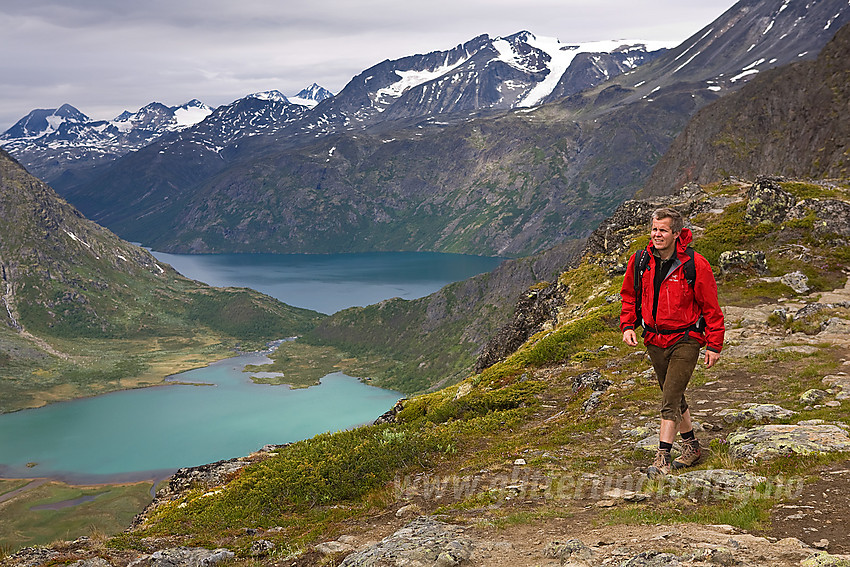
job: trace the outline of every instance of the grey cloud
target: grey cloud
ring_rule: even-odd
[[[481,34],[506,35],[522,30],[571,42],[617,38],[684,40],[733,5],[733,0],[430,0],[299,0],[142,0],[129,2],[109,0],[30,0],[0,4],[4,30],[0,37],[0,52],[12,55],[0,62],[0,133],[33,108],[52,108],[68,102],[94,118],[111,118],[125,109],[134,110],[154,100],[175,106],[195,97],[213,106],[228,103],[253,91],[276,89],[290,95],[314,81],[337,92],[358,72],[383,60],[430,51],[448,49]]]

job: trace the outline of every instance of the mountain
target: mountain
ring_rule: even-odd
[[[613,41],[566,45],[556,39],[538,37],[526,30],[506,37],[492,38],[485,34],[449,50],[385,61],[365,70],[353,78],[340,93],[326,103],[318,107],[309,124],[330,133],[336,127],[429,116],[535,106],[557,87],[576,90],[597,83],[613,74],[631,69],[659,55],[663,50],[661,43],[650,52],[645,42]],[[579,54],[594,55],[619,63],[597,73],[595,81],[585,75],[575,87],[559,85],[581,75],[588,65],[583,58],[573,63]]]
[[[21,139],[33,139],[56,131],[64,123],[79,124],[90,122],[90,118],[69,104],[65,104],[57,109],[39,109],[31,111],[28,115],[20,120],[2,135],[0,139],[4,140]]]
[[[845,115],[850,102],[850,25],[844,25],[814,61],[804,61],[763,74],[752,80],[742,89],[706,107],[697,114],[653,171],[644,192],[649,195],[669,194],[688,182],[705,183],[723,176],[750,178],[763,174],[807,178],[847,178],[850,173],[850,122]]]
[[[159,263],[148,251],[127,242],[89,220],[29,173],[7,153],[0,149],[0,301],[0,413],[53,401],[161,382],[167,374],[231,355],[235,345],[260,346],[271,340],[303,333],[322,317],[315,312],[293,308],[251,290],[213,288],[181,276],[166,264]]]
[[[347,146],[350,127],[364,135],[363,157],[371,160],[374,149],[384,147],[387,137],[376,138],[359,128],[370,125],[398,131],[398,119],[440,111],[450,112],[515,106],[547,93],[533,90],[556,71],[559,78],[578,53],[605,47],[632,54],[620,64],[629,68],[655,55],[644,46],[614,42],[581,46],[561,46],[554,40],[543,41],[526,32],[505,39],[482,36],[455,49],[383,62],[359,74],[337,95],[323,100],[309,111],[295,104],[289,113],[280,112],[276,123],[261,120],[257,127],[249,120],[231,124],[222,119],[220,130],[209,126],[215,116],[175,137],[160,141],[102,169],[89,182],[66,184],[62,178],[54,182],[58,190],[92,218],[131,239],[176,250],[174,242],[160,244],[163,226],[172,226],[176,216],[199,207],[215,217],[212,222],[228,234],[243,231],[239,226],[270,233],[271,243],[259,234],[249,238],[258,251],[324,251],[336,246],[329,237],[306,235],[309,242],[287,242],[288,236],[302,227],[278,228],[287,224],[275,211],[271,217],[261,213],[259,222],[243,223],[235,220],[260,200],[285,202],[270,204],[265,210],[277,209],[287,218],[297,215],[299,223],[311,223],[317,211],[293,211],[286,186],[281,186],[280,175],[292,179],[294,194],[317,187],[335,185],[333,178],[323,184],[324,158],[334,157],[334,136],[343,136]],[[216,195],[205,204],[194,200],[208,190],[205,186],[220,175],[240,177],[240,182],[227,181],[227,186],[239,192],[233,210],[225,215],[236,223],[221,222],[218,209],[210,205],[230,196]],[[263,166],[261,175],[271,174],[276,178],[261,182],[272,189],[261,196],[254,193],[255,173],[245,177],[245,168],[264,156],[274,156],[272,167]],[[190,235],[183,249],[211,251],[221,249],[221,235]],[[413,102],[442,84],[452,84],[419,105]],[[176,221],[193,228],[206,220],[193,218]],[[509,84],[517,87],[510,100],[501,98]],[[399,133],[412,142],[418,142],[418,131]],[[341,222],[339,230],[349,230],[350,218]],[[113,190],[123,186],[122,199],[116,199]],[[384,212],[366,213],[373,218],[385,218]],[[294,174],[275,171],[281,167],[295,170]],[[452,105],[427,103],[452,99]],[[545,88],[552,90],[556,83],[550,79]],[[381,234],[374,234],[374,240],[385,240]],[[294,155],[279,155],[291,148]],[[354,240],[353,246],[370,246]],[[238,132],[239,136],[226,136],[227,132]],[[546,47],[552,55],[535,45]],[[387,150],[399,151],[394,145]]]
[[[744,0],[681,45],[604,82],[541,106],[524,108],[539,97],[558,96],[575,91],[548,79],[556,62],[572,57],[562,76],[582,81],[593,58],[522,32],[506,38],[479,37],[450,50],[383,62],[359,74],[337,95],[322,102],[300,118],[224,147],[187,135],[182,145],[156,143],[109,165],[83,184],[57,188],[88,215],[128,238],[162,250],[189,252],[329,252],[375,250],[430,250],[523,256],[587,234],[619,204],[634,194],[693,114],[720,96],[742,87],[757,71],[816,56],[850,14],[848,5],[838,0],[802,4],[772,0]],[[601,67],[617,73],[616,57]],[[622,53],[652,53],[636,48],[622,47]],[[551,92],[534,89],[545,83]]]
[[[64,105],[58,109],[33,111],[0,136],[0,145],[31,171],[42,179],[55,181],[59,177],[64,178],[64,183],[70,183],[86,170],[104,162],[108,162],[146,146],[162,136],[188,128],[201,121],[213,111],[198,100],[194,99],[183,105],[171,108],[155,101],[133,113],[126,111],[110,121],[94,121],[70,105]]]
[[[333,96],[333,93],[315,83],[313,84],[288,99],[296,104],[312,107],[321,102]]]
[[[134,113],[125,111],[111,121],[95,121],[67,103],[58,109],[34,110],[0,136],[0,144],[37,176],[58,187],[81,182],[77,176],[85,176],[90,169],[113,161],[170,134],[190,128],[206,119],[215,110],[194,99],[183,105],[169,108],[155,101]],[[334,95],[320,86],[314,83],[289,99],[277,90],[254,93],[229,105],[233,106],[247,99],[265,100],[271,105],[271,109],[260,105],[255,109],[258,117],[246,116],[244,107],[232,125],[234,132],[222,134],[231,139],[238,138],[245,128],[257,127],[247,135],[266,133],[266,129],[273,120],[268,116],[276,104],[294,104],[309,108]]]

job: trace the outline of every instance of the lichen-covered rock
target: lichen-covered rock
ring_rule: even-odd
[[[70,565],[70,567],[112,567],[111,563],[105,559],[100,557],[94,557],[92,558],[78,561]]]
[[[813,228],[813,232],[817,236],[836,234],[846,237],[850,235],[850,203],[832,199],[806,199],[801,201],[788,211],[788,219],[803,219],[812,211],[816,218]]]
[[[260,557],[265,556],[275,549],[275,544],[269,540],[261,539],[256,541],[252,542],[249,552],[252,557]]]
[[[749,273],[762,274],[766,273],[768,269],[764,252],[760,251],[744,250],[732,250],[722,252],[719,258],[719,267],[723,273]]]
[[[690,471],[675,476],[676,481],[684,484],[692,489],[698,489],[707,495],[716,496],[729,496],[749,492],[758,485],[766,481],[765,477],[755,475],[745,472],[726,469],[714,469]]]
[[[841,400],[850,399],[850,376],[846,375],[830,375],[823,378],[822,382],[826,385],[839,390],[835,396],[837,400]]]
[[[646,551],[639,554],[622,563],[622,567],[677,567],[682,565],[680,558],[673,554],[656,551]]]
[[[10,563],[18,567],[36,567],[52,561],[59,556],[58,552],[49,548],[41,546],[35,546],[31,547],[26,547],[21,549],[10,557]]]
[[[808,277],[800,271],[796,271],[784,275],[779,278],[779,281],[791,288],[797,293],[805,293],[809,291],[808,281]]]
[[[347,556],[339,567],[355,567],[418,565],[425,567],[450,567],[464,563],[471,557],[474,547],[472,540],[463,535],[463,529],[458,526],[444,523],[426,515],[413,521],[376,544]]]
[[[128,567],[210,567],[224,561],[235,557],[235,553],[223,548],[212,550],[200,548],[177,547],[157,551],[148,556],[144,556],[132,562]]]
[[[804,455],[821,453],[850,451],[850,437],[846,431],[834,425],[825,424],[819,425],[763,425],[732,433],[726,438],[735,457],[755,459],[782,455],[799,454]]]
[[[828,394],[826,391],[818,389],[810,389],[800,395],[800,402],[808,404],[816,403],[822,400],[828,396]]]
[[[602,374],[597,370],[592,370],[573,377],[573,391],[576,391],[584,387],[587,387],[595,391],[604,391],[612,385],[612,381],[604,378]]]
[[[842,301],[843,302],[829,303],[808,303],[797,311],[794,315],[795,320],[809,319],[824,311],[845,308],[850,308],[850,302]]]
[[[354,550],[354,547],[347,543],[338,540],[336,541],[331,541],[319,543],[315,546],[315,550],[319,553],[324,556],[348,553]]]
[[[773,178],[760,177],[748,192],[748,203],[744,218],[745,222],[751,225],[757,225],[763,223],[781,223],[796,204],[796,198],[791,194],[783,190]]]
[[[725,409],[714,414],[718,417],[722,417],[726,423],[734,423],[747,420],[764,421],[774,421],[789,418],[798,413],[774,404],[766,404],[748,403],[743,405],[743,409]]]
[[[573,564],[578,561],[585,562],[592,559],[592,549],[577,539],[571,539],[563,542],[559,541],[554,541],[546,545],[543,553],[544,557],[556,559],[560,560],[561,564],[569,561]]]
[[[805,559],[800,563],[802,567],[850,567],[850,555],[833,555],[826,553],[818,553]]]

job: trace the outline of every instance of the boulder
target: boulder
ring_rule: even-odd
[[[774,178],[760,177],[747,192],[748,203],[744,218],[745,222],[751,225],[757,225],[763,223],[770,223],[779,224],[785,219],[789,212],[796,204],[796,197],[782,189]]]
[[[212,550],[200,548],[177,547],[157,551],[148,556],[143,556],[131,563],[128,567],[209,567],[218,563],[235,557],[235,553],[223,548]]]
[[[720,417],[727,423],[733,423],[750,420],[759,421],[774,421],[789,418],[797,413],[774,404],[766,404],[748,403],[743,405],[743,409],[725,409],[716,413],[715,416]]]
[[[731,250],[722,252],[719,258],[719,267],[723,273],[749,273],[762,274],[766,273],[768,269],[764,252],[760,251],[744,250]]]
[[[708,495],[723,497],[737,495],[750,492],[758,485],[766,481],[764,477],[745,472],[725,469],[714,469],[712,470],[697,470],[680,474],[674,477],[679,483],[684,483],[690,490],[697,489]]]
[[[262,557],[267,555],[273,551],[276,547],[274,543],[268,540],[261,539],[256,541],[252,542],[249,552],[250,556],[255,557]]]
[[[585,562],[592,560],[592,549],[577,539],[571,539],[563,542],[559,541],[552,541],[544,547],[543,555],[547,558],[558,559],[562,565],[569,561],[571,565],[578,561]]]
[[[803,272],[796,271],[784,275],[779,278],[779,281],[791,288],[797,293],[805,293],[809,291],[808,278]]]
[[[800,564],[803,567],[850,567],[850,555],[833,555],[826,553],[818,553],[803,560]]]
[[[814,224],[813,231],[816,236],[823,236],[835,234],[845,237],[850,236],[850,203],[832,199],[804,199],[788,210],[787,218],[792,219],[801,219],[807,217],[810,211],[814,213],[816,220]]]
[[[347,543],[338,540],[334,541],[323,542],[316,545],[315,550],[322,555],[325,556],[333,555],[350,552],[354,550],[353,546]]]
[[[441,522],[431,517],[424,516],[414,520],[410,523],[377,543],[347,556],[339,567],[358,567],[415,565],[431,567],[450,567],[464,563],[471,557],[474,547],[472,540],[463,535],[463,528],[458,526]]]
[[[835,425],[824,424],[812,425],[798,425],[763,425],[731,433],[727,438],[732,454],[739,458],[756,459],[782,455],[797,454],[804,455],[833,452],[850,452],[850,437],[846,431]]]
[[[835,396],[837,400],[841,400],[850,399],[850,376],[841,374],[842,375],[829,375],[823,378],[822,382],[828,386],[839,390]]]
[[[799,399],[801,403],[810,404],[817,403],[829,395],[826,391],[818,389],[811,389],[801,394]]]

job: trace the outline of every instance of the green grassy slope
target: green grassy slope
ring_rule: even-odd
[[[296,335],[310,329],[322,316],[315,312],[293,308],[249,289],[216,289],[185,278],[141,248],[124,241],[85,218],[3,152],[0,152],[0,363],[0,411],[9,411],[55,400],[159,382],[163,376],[225,356],[237,345],[253,349],[275,339]]]

